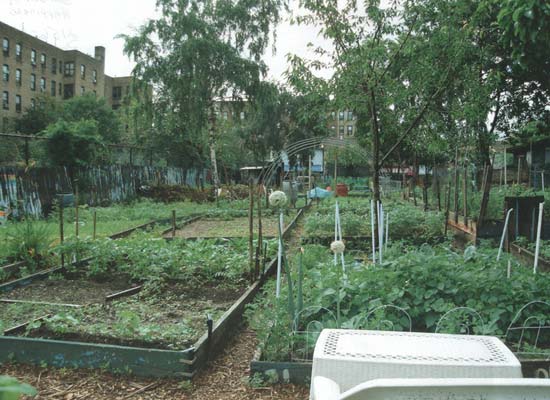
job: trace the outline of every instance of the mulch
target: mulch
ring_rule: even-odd
[[[34,399],[76,400],[80,399],[141,400],[165,399],[206,400],[238,399],[249,400],[306,400],[308,396],[308,388],[294,385],[278,385],[260,388],[253,388],[248,385],[249,367],[257,342],[254,332],[245,328],[238,333],[226,347],[225,351],[194,379],[191,384],[181,380],[167,379],[158,380],[126,376],[118,376],[98,370],[75,370],[13,364],[0,366],[0,373],[13,376],[32,385],[38,390],[38,394]]]

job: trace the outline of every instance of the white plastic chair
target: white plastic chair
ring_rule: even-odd
[[[361,384],[341,394],[339,385],[326,377],[317,376],[312,383],[312,400],[424,400],[475,400],[479,399],[488,400],[550,400],[550,380],[538,379],[508,379],[504,378],[486,379],[475,379],[471,378],[453,379],[448,378],[440,379],[382,379],[372,380]]]

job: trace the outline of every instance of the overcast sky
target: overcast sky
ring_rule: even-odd
[[[96,45],[106,46],[106,74],[113,76],[122,76],[129,75],[133,67],[129,59],[123,55],[123,40],[114,37],[122,33],[131,33],[146,20],[157,15],[155,8],[155,0],[0,0],[0,20],[39,38],[64,49],[77,49],[92,56]],[[286,21],[277,29],[277,53],[273,56],[270,49],[264,58],[270,69],[269,78],[279,80],[286,67],[286,53],[308,55],[307,42],[319,42],[315,29],[292,26]]]

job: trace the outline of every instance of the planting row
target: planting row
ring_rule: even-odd
[[[248,285],[248,262],[247,241],[243,239],[227,240],[169,241],[141,233],[117,241],[103,239],[65,243],[65,253],[78,260],[85,253],[92,259],[82,267],[67,270],[64,274],[54,274],[47,279],[4,293],[0,302],[0,325],[5,330],[27,321],[44,317],[25,326],[24,335],[38,337],[171,349],[186,349],[206,330],[206,318],[217,319],[242,294]],[[136,295],[111,299],[108,295],[132,288],[142,289]],[[274,254],[274,242],[268,241],[268,254]]]

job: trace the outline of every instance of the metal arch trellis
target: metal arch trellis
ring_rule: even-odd
[[[313,348],[318,336],[327,323],[331,323],[336,327],[337,323],[337,319],[333,312],[324,307],[310,306],[301,310],[295,317],[292,326],[292,334],[293,338],[292,343],[291,356],[293,361],[301,361],[311,359],[310,354],[310,347]],[[303,331],[299,330],[301,315],[314,310],[313,315],[317,314],[321,312],[329,317],[327,318],[324,324],[318,317],[308,322]]]
[[[524,305],[516,314],[506,331],[505,340],[511,346],[515,345],[515,352],[519,354],[530,355],[543,356],[550,360],[550,353],[548,352],[536,351],[541,339],[541,334],[550,329],[550,313],[546,312],[542,318],[536,315],[529,315],[525,318],[520,326],[513,326],[518,321],[525,310],[536,305],[542,306],[550,311],[550,303],[545,301],[535,300]],[[525,338],[530,331],[536,331],[534,341],[532,344],[526,342],[531,338]],[[512,342],[511,334],[520,331],[518,342]],[[550,342],[550,335],[547,335],[548,342]],[[532,348],[526,348],[526,344]],[[524,347],[524,351],[522,351],[522,344]]]
[[[280,165],[283,160],[283,154],[290,158],[292,156],[302,151],[315,148],[323,145],[329,147],[335,147],[342,148],[346,147],[370,160],[372,157],[371,153],[359,146],[356,140],[350,138],[342,139],[331,137],[326,138],[314,138],[304,139],[293,143],[279,152],[277,156],[265,169],[262,175],[263,179],[262,180],[264,185],[268,186],[272,181],[278,166]]]
[[[380,310],[385,310],[389,308],[393,309],[403,314],[408,320],[409,326],[408,328],[409,332],[412,332],[412,320],[409,313],[403,308],[392,304],[388,304],[384,305],[381,305],[371,310],[365,317],[365,324],[368,329],[368,322],[370,317],[376,312]],[[383,324],[387,324],[385,325],[392,329],[384,329],[386,330],[390,330],[394,331],[395,326],[394,322],[388,319],[382,319],[378,321],[378,325],[376,326],[377,330],[385,330],[380,328]],[[385,315],[384,318],[388,318]]]
[[[481,331],[485,333],[485,323],[483,319],[479,313],[474,309],[470,307],[456,307],[452,309],[447,311],[438,321],[435,329],[435,333],[440,333],[440,328],[443,322],[447,320],[451,315],[456,314],[466,316],[471,318],[469,325],[464,321],[459,321],[458,320],[459,324],[455,326],[459,327],[458,332],[461,333],[470,334],[470,328],[476,326],[481,327]],[[476,319],[480,321],[480,324],[475,324]],[[457,333],[455,332],[445,332],[448,333]],[[461,332],[463,330],[466,332]]]

